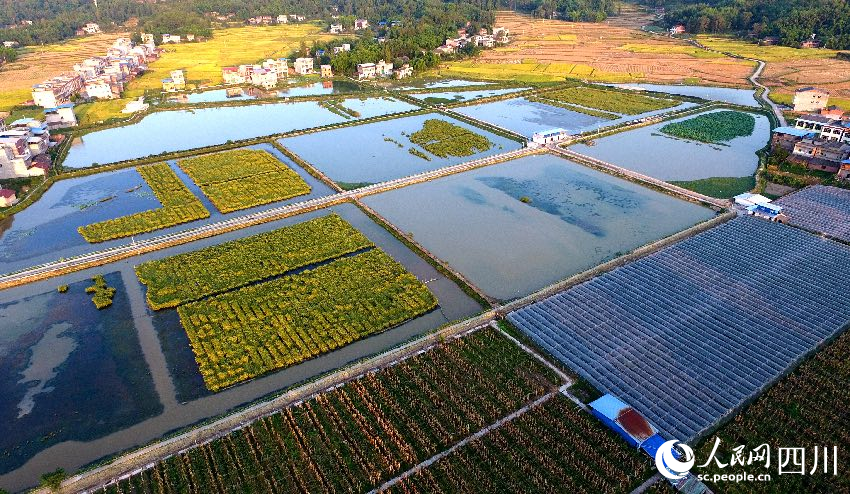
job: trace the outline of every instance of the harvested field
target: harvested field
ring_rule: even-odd
[[[840,333],[850,321],[850,309],[843,293],[850,275],[850,248],[794,228],[749,217],[741,217],[509,315],[508,319],[551,353],[599,389],[621,397],[646,416],[666,435],[683,440],[692,440],[733,413],[825,342]]]
[[[623,27],[614,22],[608,23],[577,23],[537,19],[511,12],[498,12],[495,25],[507,27],[511,33],[512,42],[508,46],[486,51],[475,60],[450,63],[440,67],[440,74],[446,76],[535,81],[556,81],[568,77],[607,82],[651,82],[678,83],[682,82],[734,86],[748,86],[746,79],[753,70],[753,63],[697,51],[684,41],[651,35],[630,27]]]

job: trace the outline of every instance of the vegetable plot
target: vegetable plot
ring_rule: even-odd
[[[344,258],[302,273],[250,286],[178,307],[181,322],[187,333],[206,386],[215,391],[276,369],[287,367],[343,346],[369,335],[382,331],[433,309],[437,304],[436,299],[418,279],[382,251],[375,249],[352,257]]]
[[[141,264],[135,268],[139,280],[147,286],[147,301],[151,308],[157,310],[176,306],[211,295],[217,294],[296,269],[338,257],[373,245],[366,237],[335,213],[291,226],[182,254]]]
[[[137,168],[138,172],[150,187],[161,204],[161,208],[155,209],[79,227],[77,231],[89,242],[94,243],[143,233],[209,217],[209,213],[196,196],[181,181],[166,162]]]
[[[755,119],[751,114],[735,111],[726,110],[702,114],[680,122],[676,122],[665,125],[659,130],[671,136],[711,143],[730,141],[734,138],[752,135],[755,127]]]
[[[179,492],[196,493],[243,492],[366,492],[557,387],[557,378],[548,369],[493,330],[484,329],[460,339],[453,339],[430,350],[321,394],[309,400],[266,417],[213,441],[174,456],[126,479],[118,487],[121,492]],[[581,463],[581,457],[571,455],[546,461]],[[613,444],[618,459],[626,453],[627,445],[621,441]],[[597,438],[599,431],[585,431],[587,437]],[[557,424],[539,422],[541,430]],[[572,451],[569,443],[565,441],[563,447]]]
[[[461,157],[468,156],[489,150],[492,144],[488,139],[465,128],[440,119],[429,119],[424,122],[422,129],[410,135],[409,140],[434,155],[443,158],[450,156]],[[411,154],[415,154],[412,150]]]
[[[181,160],[177,163],[201,189],[220,212],[225,213],[288,199],[309,193],[312,189],[296,172],[285,165],[268,152],[261,150],[248,150],[242,149],[204,155]]]

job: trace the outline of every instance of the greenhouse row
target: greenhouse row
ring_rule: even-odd
[[[850,190],[830,186],[814,185],[780,199],[775,203],[783,207],[783,212],[789,217],[792,224],[811,231],[822,233],[846,242],[850,242]]]
[[[836,334],[850,321],[850,305],[846,301],[846,280],[850,279],[850,248],[791,227],[748,217],[739,218],[513,313],[507,317],[538,344],[604,392],[612,393],[641,411],[668,437],[688,441],[703,433],[784,374],[793,365]]]

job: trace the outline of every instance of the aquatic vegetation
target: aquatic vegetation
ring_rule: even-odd
[[[411,142],[420,146],[433,155],[443,158],[450,156],[463,157],[490,150],[492,144],[488,139],[465,128],[440,119],[429,119],[424,122],[422,129],[408,136]]]
[[[737,137],[751,136],[755,128],[755,118],[750,114],[737,111],[726,110],[702,114],[683,121],[671,123],[660,128],[661,132],[676,137],[710,143],[729,141]]]
[[[67,292],[69,288],[68,285],[64,284],[63,285],[59,285],[56,290],[60,293],[65,293]]]
[[[199,156],[181,160],[177,163],[201,189],[220,212],[225,213],[288,199],[309,193],[312,189],[297,173],[266,151],[242,149]]]
[[[431,161],[431,158],[426,154],[419,150],[415,148],[412,147],[408,149],[408,152],[413,155],[423,159],[427,161]]]
[[[135,267],[140,282],[147,286],[147,301],[152,309],[159,310],[220,293],[306,266],[332,259],[373,246],[366,237],[336,214],[332,214],[276,230],[165,258],[146,262]]]
[[[103,275],[97,275],[91,278],[91,279],[94,284],[85,289],[85,293],[93,294],[92,301],[97,308],[98,309],[103,309],[111,305],[116,289],[108,286]]]
[[[605,111],[629,115],[634,115],[673,107],[680,104],[679,100],[657,98],[648,96],[620,91],[599,89],[579,86],[543,93],[545,98],[567,103],[574,104]]]
[[[387,329],[431,310],[437,305],[436,299],[421,282],[385,253],[376,249],[355,256],[343,258],[301,273],[246,287],[177,307],[181,322],[186,331],[206,386],[213,392],[276,369],[284,368],[343,346],[367,336]]]
[[[136,168],[138,172],[148,184],[161,204],[161,208],[145,211],[84,226],[78,228],[79,233],[89,242],[94,243],[143,233],[209,217],[209,213],[199,200],[181,181],[166,162]]]

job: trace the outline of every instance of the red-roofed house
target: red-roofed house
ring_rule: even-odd
[[[8,189],[0,189],[0,207],[8,207],[18,202],[16,195],[14,190]]]

